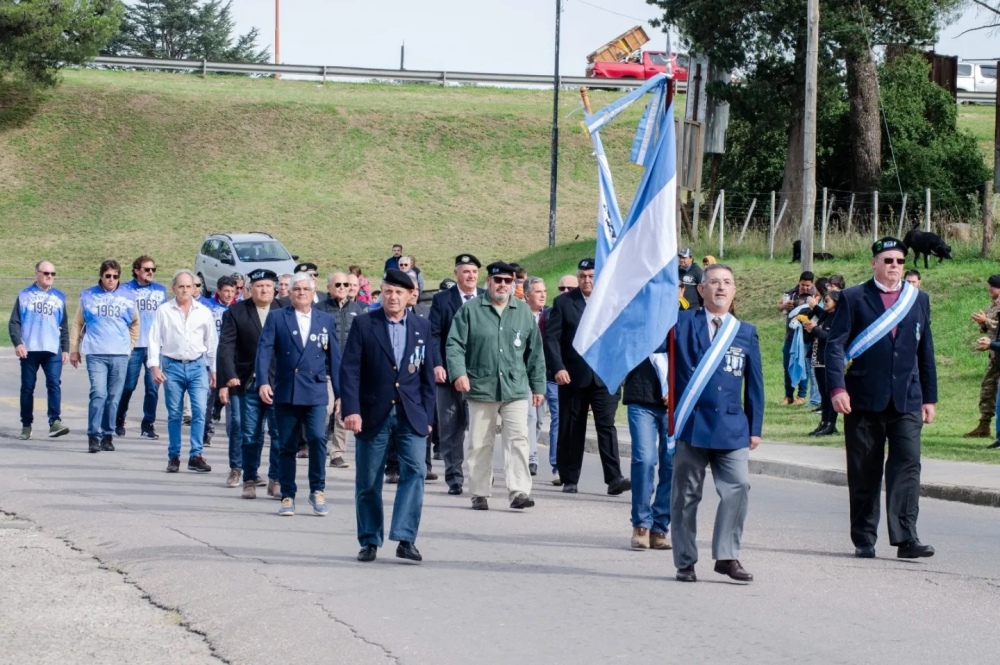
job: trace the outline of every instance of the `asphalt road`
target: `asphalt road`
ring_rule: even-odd
[[[450,497],[443,482],[429,483],[418,545],[425,558],[419,565],[394,559],[392,546],[380,551],[375,564],[356,563],[353,470],[329,470],[327,481],[328,518],[309,515],[304,491],[299,498],[300,515],[277,518],[277,500],[241,501],[238,489],[225,488],[224,448],[215,445],[206,452],[214,473],[166,475],[165,441],[120,440],[114,453],[87,454],[84,434],[85,372],[66,372],[64,418],[74,431],[64,438],[17,441],[17,365],[0,356],[0,507],[122,574],[106,578],[102,585],[133,585],[149,599],[136,598],[137,611],[149,603],[180,613],[176,650],[163,650],[154,662],[179,663],[191,658],[185,640],[192,631],[228,663],[399,663],[457,664],[661,662],[673,659],[690,663],[995,663],[1000,641],[994,626],[1000,599],[1000,514],[996,509],[922,499],[921,536],[940,552],[932,560],[898,561],[883,532],[876,560],[854,560],[848,534],[845,488],[754,476],[742,561],[757,579],[742,586],[712,572],[709,543],[716,496],[708,489],[701,513],[699,583],[676,583],[670,553],[628,550],[630,497],[606,497],[596,457],[589,454],[579,496],[562,495],[543,471],[535,488],[536,507],[522,513],[507,509],[500,490],[487,513],[470,511],[468,496]],[[0,605],[0,641],[10,618],[28,599],[18,596]],[[53,569],[38,585],[68,585],[78,578],[72,570]],[[138,662],[123,641],[110,641],[124,662]],[[69,645],[82,638],[57,626],[53,634]],[[0,662],[27,662],[22,655],[3,648]],[[0,586],[11,571],[0,548]],[[81,650],[62,662],[90,661]],[[35,407],[44,419],[43,398]]]

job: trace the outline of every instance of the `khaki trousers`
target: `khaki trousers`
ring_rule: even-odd
[[[529,468],[529,449],[527,423],[529,403],[527,399],[499,403],[468,400],[470,425],[468,453],[466,457],[470,474],[469,487],[473,497],[490,497],[493,478],[493,455],[496,438],[496,423],[498,414],[501,420],[502,434],[501,438],[504,449],[504,470],[509,500],[519,493],[530,495],[532,484]]]

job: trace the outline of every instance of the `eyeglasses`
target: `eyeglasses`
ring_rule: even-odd
[[[48,271],[44,271],[38,270],[40,271],[36,271],[37,273],[47,277],[52,277],[56,276],[56,272],[54,271],[50,272]]]
[[[310,287],[296,287],[292,289],[290,289],[294,292],[310,292],[314,290]]]
[[[119,279],[119,274],[107,273],[103,275],[103,279],[115,280]]]
[[[348,283],[335,282],[331,285],[336,288],[345,287],[343,288],[347,288],[351,285]]]
[[[906,258],[884,258],[882,262],[886,265],[891,265],[895,264],[901,266],[906,264]]]
[[[491,278],[495,283],[500,284],[510,284],[514,281],[512,277],[491,276]]]
[[[154,267],[141,267],[140,270],[144,272],[153,273],[157,272],[155,267]]]
[[[573,289],[575,287],[565,286],[559,286],[557,291],[564,292],[569,291]]]

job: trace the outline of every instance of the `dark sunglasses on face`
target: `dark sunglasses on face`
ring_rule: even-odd
[[[906,258],[884,258],[882,262],[886,265],[893,265],[893,263],[901,266],[906,264]]]
[[[561,292],[565,292],[571,290],[575,287],[563,286],[559,286],[558,289]]]
[[[156,272],[156,268],[154,267],[142,267],[141,269],[143,272],[154,273]]]
[[[52,271],[53,272],[43,271],[39,270],[38,273],[44,276],[48,277],[52,277],[56,276],[56,272]]]
[[[195,283],[194,286],[196,288],[202,288],[203,284],[201,283]]]
[[[500,284],[511,284],[513,281],[513,277],[492,276],[491,278],[495,283]]]
[[[333,285],[336,288],[345,287],[343,288],[347,288],[351,285],[348,283],[334,282]]]
[[[107,273],[102,276],[106,279],[112,280],[116,280],[119,279],[119,274]]]

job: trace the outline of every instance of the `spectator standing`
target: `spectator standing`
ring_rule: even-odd
[[[470,442],[468,460],[473,510],[487,510],[493,479],[493,454],[498,414],[501,420],[501,437],[504,446],[505,478],[511,509],[525,509],[536,505],[530,496],[532,483],[528,463],[527,415],[529,407],[540,405],[544,396],[545,369],[541,338],[536,324],[527,305],[511,297],[514,270],[506,263],[496,262],[487,266],[488,280],[487,293],[472,300],[458,310],[448,336],[446,352],[449,376],[457,392],[467,394],[470,414]]]
[[[913,286],[919,290],[921,286],[921,275],[919,271],[915,269],[907,270],[904,276],[904,281],[905,281]]]
[[[83,291],[70,336],[70,362],[75,369],[78,365],[85,355],[90,388],[88,412],[88,452],[114,451],[112,436],[120,397],[126,377],[127,368],[133,348],[139,338],[141,327],[141,315],[132,290],[120,288],[121,267],[116,260],[106,260],[100,266],[98,284]]]
[[[35,266],[35,282],[17,295],[9,321],[8,332],[20,365],[21,374],[20,395],[20,416],[22,428],[18,439],[30,440],[34,414],[34,392],[40,367],[45,377],[47,397],[48,437],[58,437],[69,433],[69,429],[61,421],[61,377],[63,365],[68,361],[69,343],[69,331],[65,294],[53,287],[57,270],[50,261],[40,261]]]
[[[841,293],[836,290],[828,290],[824,299],[822,308],[817,308],[816,318],[803,324],[812,337],[811,362],[813,368],[817,386],[821,399],[821,416],[819,426],[808,434],[811,436],[826,436],[838,434],[836,427],[837,419],[837,414],[832,405],[832,399],[829,394],[825,363],[826,345],[837,304]]]
[[[697,309],[702,303],[697,287],[701,283],[702,269],[694,263],[691,247],[685,247],[678,252],[679,263],[678,261],[679,282],[684,300],[689,306],[681,308]]]
[[[349,268],[349,282],[351,283],[350,296],[355,300],[363,305],[367,305],[371,303],[372,290],[370,282],[363,274],[361,267],[357,265],[351,265]]]
[[[386,272],[391,269],[399,269],[399,261],[403,251],[403,246],[400,244],[393,244],[391,250],[391,255],[385,262],[383,272]]]
[[[275,298],[287,299],[290,295],[289,288],[292,275],[287,273],[279,276]]]
[[[122,438],[126,433],[126,419],[131,397],[138,384],[139,376],[142,370],[144,384],[143,415],[140,428],[140,438],[154,440],[159,438],[154,426],[159,394],[159,387],[153,379],[148,360],[149,332],[153,324],[158,307],[167,299],[166,288],[155,282],[156,264],[152,257],[144,255],[135,259],[132,264],[133,279],[123,284],[121,288],[131,291],[138,307],[140,316],[140,337],[131,352],[117,413],[115,435]]]
[[[416,285],[418,294],[423,292],[424,288],[424,284],[422,275],[418,268],[416,268],[413,257],[409,256],[401,256],[398,262],[399,270],[407,274],[413,281]]]
[[[548,405],[550,419],[549,426],[549,461],[553,475],[552,482],[553,486],[562,486],[563,482],[558,470],[558,443],[560,423],[559,412],[559,387],[555,380],[551,365],[546,361],[546,401]],[[562,295],[579,287],[579,283],[576,275],[564,275],[559,281],[557,286],[558,294]],[[543,337],[543,345],[546,340],[546,323],[551,313],[551,307],[546,307],[544,315],[540,320],[540,331]]]
[[[995,351],[989,349],[986,370],[980,388],[978,407],[980,414],[979,424],[971,431],[963,435],[966,438],[991,437],[991,422],[995,409],[1000,378],[1000,364]],[[995,340],[998,336],[998,318],[1000,318],[1000,274],[989,276],[987,283],[990,299],[990,303],[986,310],[981,310],[972,315],[972,321],[978,325],[981,333],[990,340]]]
[[[784,375],[785,396],[782,405],[801,405],[806,403],[807,379],[803,377],[796,386],[792,386],[792,379],[789,369],[792,358],[792,346],[796,331],[792,325],[794,318],[788,316],[789,313],[807,303],[808,298],[813,295],[813,286],[814,276],[812,272],[806,271],[801,273],[797,286],[784,293],[776,308],[785,315],[785,338],[782,350],[782,360]]]

